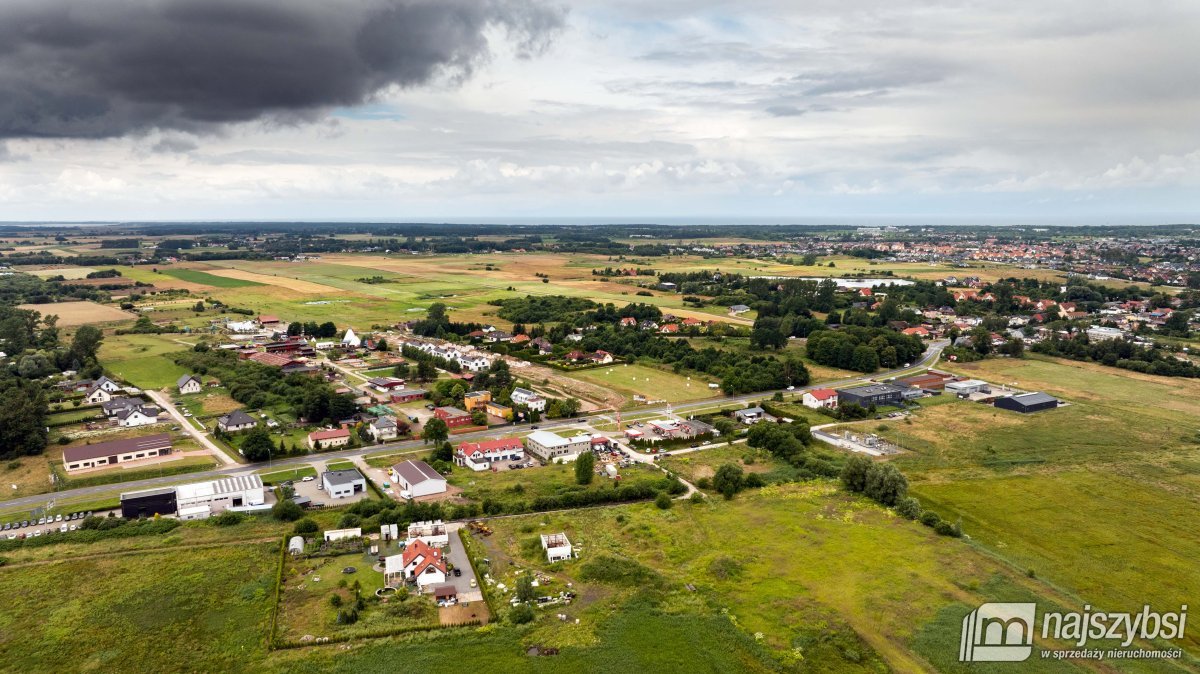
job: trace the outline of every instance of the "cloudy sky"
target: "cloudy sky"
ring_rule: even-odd
[[[1200,222],[1200,4],[1191,0],[1008,2],[606,0],[557,4],[533,0],[119,0],[6,0],[0,7],[0,220],[283,219],[412,219],[697,218],[738,221],[1152,223]]]

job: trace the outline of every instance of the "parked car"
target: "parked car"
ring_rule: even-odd
[[[55,522],[61,522],[63,518],[64,517],[60,514],[58,514],[55,519]]]
[[[310,482],[315,480],[316,479],[312,476],[305,476],[302,478],[302,482]]]
[[[6,523],[3,528],[3,530],[7,531],[8,530],[12,527],[11,523]]]
[[[461,577],[462,573],[461,569],[456,568],[452,570],[455,577]]]
[[[70,526],[70,531],[75,531],[78,529],[78,525],[72,524]]]
[[[477,587],[477,582],[475,578],[472,578],[470,582],[470,587],[474,588]]]

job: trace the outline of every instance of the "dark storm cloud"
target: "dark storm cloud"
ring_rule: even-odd
[[[310,119],[329,107],[361,104],[385,88],[417,86],[442,78],[467,78],[489,54],[486,32],[494,26],[504,32],[523,58],[539,53],[563,24],[562,11],[532,0],[115,0],[78,3],[72,0],[16,0],[0,5],[0,137],[112,137],[161,128],[203,133],[223,124],[265,119],[288,121]]]

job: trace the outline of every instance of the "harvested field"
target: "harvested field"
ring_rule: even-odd
[[[311,294],[340,293],[344,291],[334,287],[288,277],[263,274],[235,269],[213,269],[206,272],[219,277],[236,279],[281,287],[298,292]]]
[[[65,279],[71,280],[87,278],[86,275],[97,270],[93,268],[87,267],[52,266],[43,268],[33,269],[20,269],[26,273],[44,278],[57,276],[61,276]]]
[[[76,301],[74,302],[62,302],[50,304],[22,304],[18,308],[35,310],[45,315],[55,314],[59,316],[58,326],[67,327],[95,323],[123,321],[133,319],[133,315],[113,306],[104,305],[89,301]]]

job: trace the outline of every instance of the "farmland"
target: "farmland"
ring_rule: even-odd
[[[115,375],[130,382],[139,387],[149,389],[159,389],[173,385],[179,377],[187,372],[173,362],[172,353],[187,349],[188,345],[179,343],[180,335],[153,335],[127,334],[106,337],[101,347],[100,358]]]
[[[647,400],[659,400],[669,402],[680,402],[714,397],[720,394],[719,389],[709,389],[708,384],[710,380],[699,376],[678,375],[666,370],[639,364],[615,364],[597,368],[593,368],[571,372],[568,376],[605,387],[623,394],[632,399],[634,395],[641,395]]]
[[[59,317],[58,325],[62,327],[70,327],[87,324],[98,323],[107,323],[130,320],[134,316],[116,307],[89,301],[73,301],[48,304],[31,304],[19,305],[19,308],[37,311],[45,315],[55,315]]]
[[[236,288],[260,285],[259,283],[249,280],[234,278],[228,278],[193,269],[179,268],[163,268],[160,273],[191,283],[204,285],[219,288]]]

